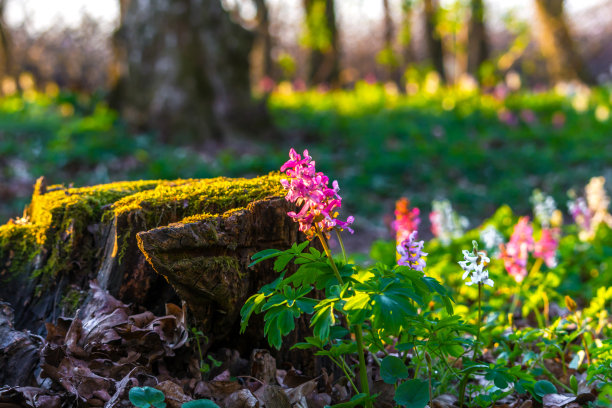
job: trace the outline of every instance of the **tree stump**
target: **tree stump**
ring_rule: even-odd
[[[178,302],[176,293],[163,276],[154,271],[138,248],[137,233],[151,231],[142,242],[148,242],[153,259],[185,257],[180,264],[187,274],[189,264],[202,269],[189,271],[191,277],[183,278],[187,283],[201,272],[200,288],[209,283],[210,300],[190,303],[203,322],[213,322],[217,318],[204,315],[211,312],[215,317],[224,310],[235,317],[236,311],[224,296],[233,296],[231,301],[240,302],[247,292],[259,287],[264,274],[260,270],[242,276],[249,256],[260,248],[288,246],[297,236],[297,226],[287,217],[281,217],[288,204],[280,197],[283,193],[278,173],[265,176],[251,179],[230,179],[226,178],[123,182],[82,188],[69,188],[62,186],[45,186],[44,180],[38,181],[30,204],[21,218],[0,227],[0,298],[12,304],[15,310],[15,328],[26,328],[40,334],[44,333],[44,323],[52,321],[61,315],[72,315],[86,298],[90,279],[97,278],[101,287],[123,302],[135,304],[159,313],[167,301]],[[152,249],[154,238],[181,231],[193,233],[192,240],[182,239],[187,249],[179,250],[180,242],[166,243],[168,251],[174,245],[176,253],[162,254],[163,245],[158,243],[157,252]],[[180,295],[188,296],[191,292],[179,286],[178,276],[172,280]],[[228,280],[216,282],[212,276],[225,276]],[[214,230],[218,243],[212,244],[210,235]],[[204,259],[200,248],[213,258]]]

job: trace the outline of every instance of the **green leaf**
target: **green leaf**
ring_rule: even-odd
[[[397,387],[394,399],[399,405],[404,405],[408,408],[423,408],[429,403],[429,394],[427,382],[417,379],[413,379],[404,382]]]
[[[248,267],[251,267],[260,262],[264,260],[272,258],[278,256],[285,252],[275,249],[266,249],[255,254],[250,258],[253,262],[248,265]]]
[[[578,393],[578,382],[576,377],[574,376],[576,375],[571,375],[570,380],[570,387],[574,393],[575,394],[577,395]]]
[[[198,400],[194,400],[186,402],[181,405],[181,408],[220,408],[217,404],[210,400],[206,399],[200,399]]]
[[[359,324],[363,322],[371,313],[371,308],[370,304],[371,300],[370,296],[366,293],[361,292],[356,294],[347,300],[344,306],[344,309],[347,313],[347,317],[351,324]]]
[[[542,397],[546,395],[551,394],[557,393],[557,390],[555,386],[550,382],[546,380],[541,380],[536,382],[534,389],[535,394],[540,397]]]
[[[381,293],[375,294],[371,297],[373,302],[372,309],[373,316],[372,321],[373,327],[377,329],[386,329],[396,333],[405,321],[407,316],[415,314],[415,310],[411,300],[409,291],[397,285],[397,286],[387,288]]]
[[[159,408],[165,408],[166,406],[164,393],[161,391],[151,387],[132,387],[129,392],[129,399],[131,403],[137,407],[142,408],[154,407]]]
[[[330,329],[335,323],[334,308],[335,302],[328,301],[324,300],[315,308],[316,312],[313,316],[311,320],[311,327],[313,327],[313,334],[322,341],[326,341],[329,337],[330,333]]]
[[[395,384],[399,379],[404,379],[408,377],[408,369],[404,363],[400,358],[393,356],[388,355],[381,362],[380,373],[381,377],[385,383],[391,384]]]
[[[276,272],[280,272],[284,270],[287,265],[295,256],[291,254],[284,253],[277,258],[274,264],[274,269]]]
[[[278,349],[280,349],[282,342],[282,336],[289,334],[295,327],[295,321],[296,313],[299,317],[299,312],[284,306],[277,306],[269,310],[264,317],[265,324],[264,325],[264,335],[267,336],[269,344]]]

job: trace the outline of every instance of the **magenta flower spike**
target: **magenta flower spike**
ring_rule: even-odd
[[[349,227],[354,221],[354,216],[349,216],[346,221],[339,220],[337,210],[341,208],[342,200],[338,193],[339,189],[337,181],[333,181],[332,188],[328,188],[329,178],[322,173],[316,171],[315,162],[305,149],[303,153],[303,157],[291,148],[289,154],[289,160],[279,169],[287,174],[288,179],[282,179],[281,184],[287,192],[285,199],[302,207],[298,213],[291,211],[287,213],[295,221],[299,223],[299,229],[310,239],[316,234],[317,230],[326,235],[334,228],[341,230],[348,229],[351,233],[355,232]]]

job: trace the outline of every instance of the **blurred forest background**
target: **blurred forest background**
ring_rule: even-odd
[[[309,148],[319,168],[339,180],[348,210],[362,216],[355,225],[383,234],[382,220],[400,195],[409,196],[416,205],[427,206],[433,198],[447,197],[471,220],[483,219],[504,202],[520,210],[536,187],[564,201],[568,189],[583,185],[592,175],[612,176],[611,130],[612,38],[612,0],[289,0],[115,0],[88,6],[86,1],[0,0],[0,221],[17,216],[30,197],[35,179],[43,174],[50,183],[85,185],[125,179],[230,176],[249,176],[275,170],[285,161],[289,147]]]

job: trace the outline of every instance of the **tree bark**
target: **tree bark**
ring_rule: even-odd
[[[180,141],[199,142],[210,139],[221,139],[230,135],[245,136],[268,128],[268,117],[264,107],[253,102],[250,94],[249,71],[249,55],[253,39],[253,34],[232,21],[219,0],[148,0],[142,1],[120,0],[121,24],[114,37],[116,55],[120,60],[117,65],[117,82],[111,100],[130,124],[137,129],[151,129],[159,131],[165,141]]]
[[[444,56],[441,38],[440,37],[436,30],[436,17],[438,5],[438,0],[424,0],[425,37],[430,58],[435,69],[439,75],[442,81],[446,81],[446,76],[444,66]]]
[[[252,78],[254,84],[258,84],[265,77],[271,78],[273,75],[272,71],[273,67],[272,56],[272,39],[269,28],[270,25],[269,16],[266,0],[255,0],[255,4],[257,8],[256,23],[257,24],[255,30],[256,34],[251,54]]]
[[[303,0],[303,5],[305,13],[306,25],[306,41],[311,51],[307,77],[310,84],[321,84],[325,83],[334,86],[339,84],[340,65],[339,64],[339,39],[335,14],[335,0]]]
[[[535,8],[537,19],[539,23],[538,38],[542,55],[545,57],[549,74],[553,81],[579,80],[587,84],[595,84],[594,79],[587,69],[581,56],[576,50],[565,16],[563,0],[535,0]]]
[[[483,0],[471,0],[470,5],[470,18],[468,32],[468,51],[467,72],[477,79],[480,67],[488,57],[489,53],[489,49],[484,18],[485,10]]]

